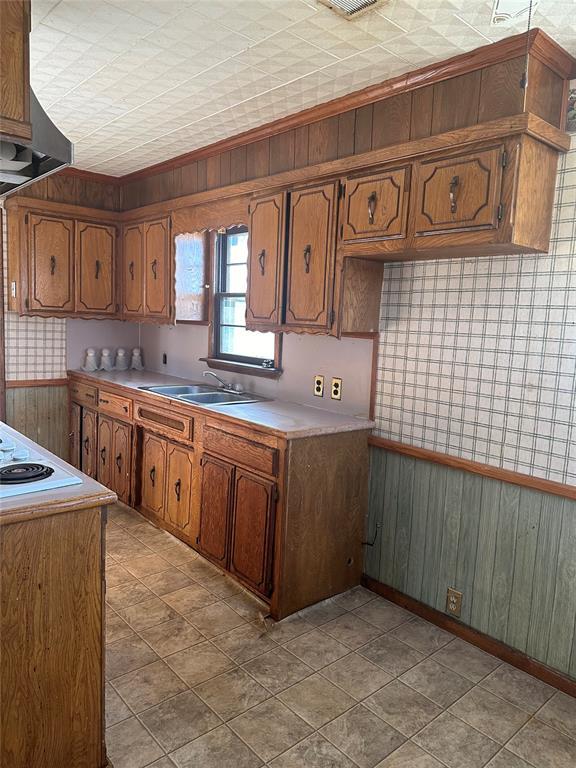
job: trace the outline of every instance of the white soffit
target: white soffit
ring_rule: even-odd
[[[32,0],[31,79],[36,95],[56,125],[75,143],[76,166],[118,177],[408,71],[478,47],[525,30],[525,19],[503,26],[491,25],[493,0],[395,0],[352,21],[345,20],[314,0]],[[541,0],[531,22],[576,56],[576,17],[573,0]]]

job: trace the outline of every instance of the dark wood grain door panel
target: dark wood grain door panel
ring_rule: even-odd
[[[101,314],[114,314],[116,310],[115,289],[115,278],[116,228],[112,226],[78,221],[76,227],[76,311]]]
[[[83,472],[93,478],[97,478],[97,415],[94,411],[84,408],[82,412],[82,433],[81,456],[81,468]]]
[[[99,482],[114,491],[113,482],[112,464],[113,458],[113,423],[111,419],[100,415],[98,417],[98,444],[97,467],[97,478]]]
[[[402,238],[406,236],[409,189],[409,167],[404,167],[376,174],[346,180],[345,214],[342,228],[342,240]]]
[[[78,403],[72,402],[70,405],[70,430],[69,434],[70,456],[70,463],[78,469],[81,469],[81,445],[82,423],[82,408]]]
[[[285,215],[286,197],[283,193],[254,200],[250,206],[250,245],[247,302],[247,324],[251,326],[263,325],[267,326],[280,324],[281,320],[281,305],[283,290]]]
[[[164,518],[164,498],[166,471],[166,442],[162,439],[149,433],[145,433],[142,444],[142,468],[141,491],[141,502],[143,507],[160,518]]]
[[[202,473],[200,519],[198,542],[199,549],[210,559],[220,565],[225,566],[228,558],[228,541],[230,509],[234,469],[232,465],[205,454],[202,458]]]
[[[170,228],[168,219],[144,223],[145,276],[144,280],[145,292],[145,312],[146,316],[169,317],[170,313],[169,303],[170,257]]]
[[[116,421],[113,422],[113,451],[111,469],[113,480],[113,489],[117,494],[120,500],[128,504],[130,501],[131,479],[132,435],[132,427],[128,424]]]
[[[41,311],[45,310],[51,313],[74,311],[74,221],[71,219],[29,214],[29,309]]]
[[[167,476],[165,521],[185,533],[189,531],[191,524],[191,496],[193,472],[193,452],[183,447],[168,443],[167,458]]]
[[[143,266],[144,243],[142,226],[137,224],[123,227],[122,279],[123,315],[142,315],[144,307]]]

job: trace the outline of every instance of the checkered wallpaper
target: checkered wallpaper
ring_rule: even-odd
[[[6,380],[33,380],[62,378],[66,376],[66,320],[57,318],[20,317],[15,313],[9,312],[5,314]],[[4,296],[6,302],[8,294],[8,287],[6,283],[6,215],[3,210],[3,236],[4,250],[3,254],[4,266]]]
[[[385,267],[382,298],[376,410],[377,433],[382,437],[564,483],[576,484],[576,133],[571,151],[560,159],[551,244],[549,254],[390,264]]]

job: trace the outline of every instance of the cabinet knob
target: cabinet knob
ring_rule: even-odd
[[[310,271],[311,251],[311,245],[307,244],[304,249],[303,258],[304,256],[305,271],[307,275]]]
[[[89,437],[86,437],[83,443],[85,452],[87,455],[89,452]]]
[[[151,268],[153,275],[154,280],[158,279],[157,278],[157,259],[154,259],[151,264]]]
[[[156,469],[154,465],[150,470],[149,475],[151,483],[154,488],[155,484]]]
[[[57,261],[56,262],[56,258],[53,254],[50,257],[50,274],[53,276],[55,274]]]
[[[457,213],[457,195],[456,195],[459,184],[459,175],[454,175],[451,180],[449,187],[450,209],[451,213]]]
[[[122,454],[120,453],[116,456],[115,461],[116,465],[119,472],[121,471],[122,467]]]
[[[174,489],[177,501],[179,502],[180,501],[181,491],[181,480],[180,478],[175,482]]]
[[[372,226],[374,223],[374,218],[377,200],[377,195],[374,190],[368,197],[368,223]]]
[[[100,455],[102,463],[105,464],[106,462],[106,449],[107,448],[103,447],[100,452]]]
[[[266,252],[263,248],[258,257],[258,259],[260,270],[261,275],[264,276],[265,272],[265,262]]]
[[[134,261],[130,261],[128,268],[131,280],[133,281],[134,279]]]
[[[95,264],[95,279],[98,280],[100,274],[101,264],[99,259],[96,259]]]

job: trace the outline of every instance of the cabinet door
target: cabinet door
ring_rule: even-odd
[[[112,420],[99,414],[98,419],[98,449],[97,478],[100,483],[113,490],[113,476],[112,472],[113,450],[113,424]]]
[[[165,441],[151,434],[145,433],[143,440],[142,451],[142,494],[141,503],[144,508],[161,518],[164,516],[164,501],[166,458],[166,445]]]
[[[236,469],[232,521],[230,571],[265,596],[271,593],[272,550],[274,533],[275,507],[275,483],[243,470]]]
[[[408,168],[401,168],[369,176],[347,179],[346,184],[345,210],[342,231],[342,240],[402,238],[406,236],[408,197]]]
[[[81,469],[81,457],[80,453],[81,447],[82,409],[79,404],[72,402],[70,406],[70,428],[69,435],[70,457],[70,463],[78,469]]]
[[[143,263],[143,231],[141,225],[130,225],[123,228],[122,271],[122,278],[123,314],[129,316],[142,315],[144,308]]]
[[[86,474],[94,478],[97,477],[97,413],[88,409],[83,409],[82,416],[82,441],[81,464],[81,470]]]
[[[283,289],[283,282],[285,214],[286,199],[284,193],[254,200],[250,206],[250,244],[246,320],[248,327],[279,325],[281,321],[281,304]]]
[[[193,452],[183,447],[168,443],[167,456],[167,480],[165,513],[164,518],[166,522],[186,533],[190,528],[191,499],[193,464]]]
[[[422,235],[445,232],[496,228],[498,224],[498,210],[500,199],[501,171],[503,154],[501,146],[441,160],[431,160],[416,165],[416,172],[415,234]]]
[[[198,543],[199,548],[204,555],[218,564],[225,566],[228,552],[228,526],[234,467],[232,465],[204,454],[202,461],[202,474],[200,520]]]
[[[115,299],[115,259],[116,229],[112,226],[83,222],[76,222],[76,311],[97,314],[114,314],[116,310]]]
[[[145,270],[145,315],[163,318],[169,318],[170,314],[169,297],[170,273],[170,230],[168,218],[152,222],[148,222],[143,225],[144,233]]]
[[[28,308],[32,310],[45,310],[51,313],[74,312],[74,293],[73,289],[74,279],[74,222],[70,219],[59,218],[29,214],[29,269]]]
[[[285,325],[306,328],[327,329],[331,326],[333,278],[335,255],[335,214],[336,184],[328,184],[323,186],[311,187],[294,191],[291,195],[286,306]]]
[[[130,425],[121,422],[113,421],[113,461],[111,465],[112,483],[112,488],[117,494],[120,500],[128,504],[130,499],[132,429]]]

